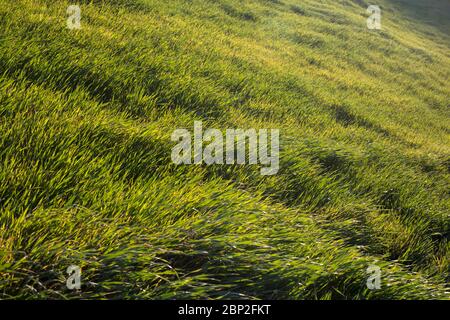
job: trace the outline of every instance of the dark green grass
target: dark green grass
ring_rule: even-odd
[[[0,298],[158,298],[413,299],[449,298],[450,256],[449,231],[450,223],[449,56],[448,1],[381,1],[383,30],[366,30],[367,4],[363,1],[189,1],[130,0],[82,1],[82,30],[73,31],[66,29],[66,1],[10,0],[0,10]],[[192,129],[194,120],[204,120],[204,128],[281,128],[281,169],[277,176],[263,177],[256,166],[175,166],[170,161],[172,131],[176,128]],[[82,291],[74,292],[64,287],[68,265],[82,266]],[[366,268],[375,263],[382,269],[382,290],[368,291]],[[440,14],[419,12],[429,5]]]

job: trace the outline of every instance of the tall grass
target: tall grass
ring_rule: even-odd
[[[113,0],[78,1],[82,9],[82,30],[66,29],[66,1],[34,0],[8,0],[0,8],[0,298],[84,298],[167,299],[171,298],[330,299],[449,299],[450,268],[450,165],[449,88],[450,65],[449,4],[444,1],[416,1],[381,0],[383,30],[377,31],[366,29],[366,1],[223,0],[213,1]],[[281,170],[277,176],[262,177],[255,166],[174,166],[170,159],[173,128],[192,128],[194,120],[203,120],[206,128],[281,128]],[[70,264],[82,267],[82,291],[70,291],[65,287],[66,269]],[[382,289],[368,291],[366,268],[373,263],[382,268]],[[421,15],[424,6],[434,9]]]

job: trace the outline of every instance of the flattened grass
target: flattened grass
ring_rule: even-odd
[[[82,2],[82,30],[70,31],[65,27],[67,1],[9,1],[0,8],[0,279],[0,298],[161,298],[412,299],[449,298],[450,157],[448,87],[450,72],[449,35],[442,31],[446,20],[410,20],[424,4],[416,0],[407,8],[398,1],[383,1],[383,31],[367,31],[364,1],[267,1],[171,1],[123,0]],[[171,134],[174,128],[192,128],[193,120],[203,120],[209,128],[281,128],[282,137],[281,172],[274,177],[261,177],[255,166],[175,166],[170,162]],[[83,288],[79,293],[65,289],[65,269],[70,265],[82,266]],[[373,263],[382,268],[382,290],[371,291],[366,288],[366,268]],[[444,16],[446,3],[431,1]]]

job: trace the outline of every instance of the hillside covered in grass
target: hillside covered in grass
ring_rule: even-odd
[[[0,9],[0,298],[101,298],[156,299],[190,298],[211,299],[450,299],[450,257],[450,2],[446,0],[243,0],[81,0],[81,30],[70,30],[66,26],[68,1],[45,0],[5,0]],[[193,129],[194,121],[203,121],[204,128],[279,128],[281,141],[280,170],[276,176],[261,176],[258,165],[175,166],[171,160],[171,134],[175,128]],[[67,269],[72,264],[82,268],[82,289],[74,292],[66,288]],[[377,3],[382,9],[382,30],[367,29],[368,5]],[[366,269],[373,264],[381,268],[381,290],[368,290]]]

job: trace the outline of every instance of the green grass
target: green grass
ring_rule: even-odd
[[[196,298],[305,299],[450,299],[450,258],[450,83],[450,3],[443,0],[414,1],[380,0],[383,30],[367,30],[366,0],[277,0],[110,0],[79,1],[82,11],[82,30],[66,29],[68,2],[48,0],[7,0],[0,8],[0,298],[107,298],[146,299]],[[205,128],[279,128],[281,132],[281,169],[277,176],[263,177],[256,166],[175,166],[171,161],[171,134],[175,128],[192,128],[195,120],[203,120]],[[82,266],[82,290],[73,292],[65,288],[66,270],[69,265]],[[373,263],[382,268],[382,290],[368,290],[366,268]]]

